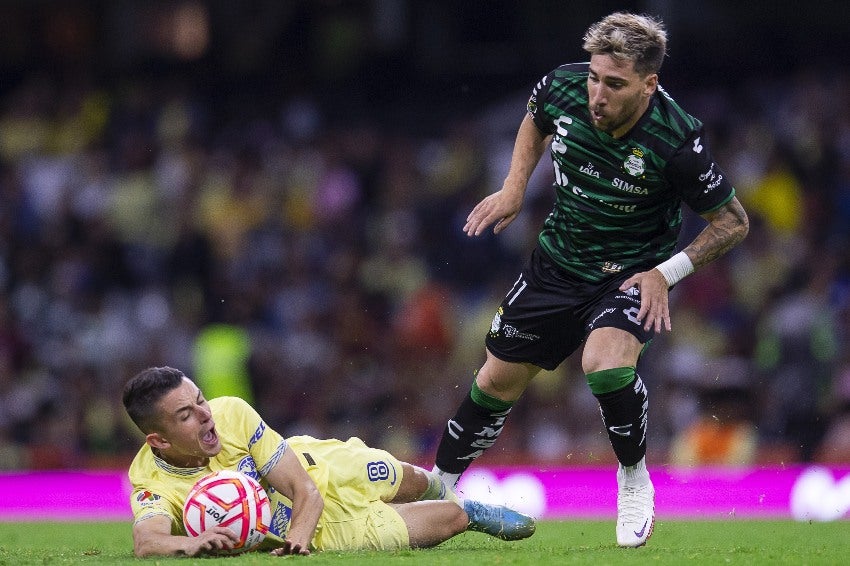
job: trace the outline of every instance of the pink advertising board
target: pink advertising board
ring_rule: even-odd
[[[767,518],[827,521],[848,518],[850,509],[850,467],[788,466],[765,468],[714,468],[680,469],[660,467],[651,470],[656,490],[656,508],[659,518],[722,519],[737,518]],[[542,519],[611,518],[616,512],[616,480],[612,468],[542,468],[528,467],[471,468],[464,476],[459,487],[464,496],[497,503],[507,503]],[[129,520],[131,516],[129,501],[130,488],[124,471],[107,472],[65,471],[56,472],[0,473],[0,520]]]

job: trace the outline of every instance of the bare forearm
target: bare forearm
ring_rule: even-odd
[[[194,556],[207,552],[213,552],[231,547],[239,541],[237,535],[227,527],[215,526],[209,528],[197,537],[177,536],[170,534],[170,520],[162,517],[155,517],[136,524],[133,529],[134,553],[138,557],[161,556]]]
[[[309,493],[305,494],[293,501],[293,513],[288,533],[286,538],[295,544],[299,544],[304,548],[308,548],[316,531],[319,519],[323,511],[324,503],[323,499],[317,490],[314,490]]]
[[[699,268],[722,256],[744,239],[748,232],[749,227],[747,215],[737,198],[733,198],[730,202],[708,217],[709,223],[701,233],[683,250],[689,257],[695,268]]]
[[[508,175],[505,181],[505,187],[524,191],[528,181],[540,160],[546,148],[548,138],[541,133],[535,125],[531,116],[527,114],[520,125],[517,135]]]
[[[174,556],[191,555],[186,546],[189,541],[188,537],[184,537],[169,535],[161,535],[157,536],[146,536],[136,540],[134,544],[134,554],[138,557],[163,556]]]

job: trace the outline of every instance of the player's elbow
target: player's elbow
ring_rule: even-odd
[[[165,550],[163,545],[157,541],[155,537],[141,536],[143,537],[134,537],[133,553],[138,558],[145,558],[155,556],[165,556],[173,553],[171,553]]]
[[[310,504],[311,508],[316,509],[319,516],[323,512],[325,503],[323,498],[317,488],[311,495],[311,500]]]
[[[747,214],[742,206],[738,212],[737,217],[738,221],[736,229],[737,242],[741,241],[748,235],[749,231],[749,219]]]
[[[749,234],[749,218],[743,206],[735,199],[733,199],[730,209],[734,216],[735,222],[735,226],[733,232],[736,244],[743,240]]]
[[[144,558],[152,556],[156,554],[150,546],[144,542],[136,540],[134,543],[134,555],[138,558]]]

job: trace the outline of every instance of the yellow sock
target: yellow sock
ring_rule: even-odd
[[[452,501],[460,505],[459,500],[454,492],[446,486],[438,475],[422,468],[417,468],[425,474],[428,479],[428,487],[419,500],[445,500]]]

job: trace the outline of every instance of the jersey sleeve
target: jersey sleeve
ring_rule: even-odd
[[[134,524],[149,518],[160,515],[168,517],[172,523],[172,532],[175,533],[179,530],[179,517],[181,517],[182,510],[174,505],[169,499],[151,489],[147,489],[142,486],[133,490],[131,497],[131,509],[133,513],[134,520]]]
[[[287,447],[287,442],[280,434],[265,423],[255,409],[242,399],[233,397],[231,401],[232,406],[228,408],[229,417],[235,419],[235,423],[245,436],[247,443],[247,449],[256,464],[258,472],[264,476],[268,473],[281,458]]]
[[[667,177],[676,191],[681,194],[683,200],[695,213],[702,214],[710,212],[727,203],[735,194],[735,190],[727,176],[714,161],[702,126],[692,132],[668,162],[667,169]]]
[[[554,78],[554,70],[541,79],[534,87],[528,100],[526,109],[531,116],[535,124],[540,131],[546,135],[554,134],[555,128],[552,118],[545,111],[545,103],[548,96],[550,87]]]

